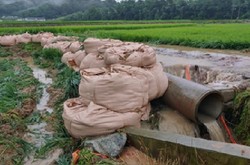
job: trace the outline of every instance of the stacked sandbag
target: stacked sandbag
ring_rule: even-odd
[[[160,63],[156,63],[152,68],[144,68],[129,66],[126,65],[114,64],[109,67],[116,72],[120,71],[129,73],[130,75],[138,77],[145,77],[146,81],[147,85],[148,83],[148,88],[146,89],[148,94],[148,101],[152,101],[154,99],[158,98],[163,95],[166,90],[168,86],[168,79],[163,71],[163,68],[161,64]]]
[[[86,54],[84,50],[80,50],[74,53],[70,52],[68,52],[64,54],[63,53],[62,59],[61,59],[63,63],[67,64],[68,67],[72,68],[76,71],[79,71],[80,65],[83,59],[85,58]]]
[[[109,70],[106,68],[93,68],[81,70],[80,73],[82,77],[79,87],[79,93],[82,98],[86,104],[93,102],[97,104],[105,107],[113,111],[121,113],[130,112],[134,112],[145,111],[148,104],[148,85],[147,77],[144,75],[147,73],[140,73],[145,72],[141,68],[137,68],[129,66],[114,65],[109,68]]]
[[[96,53],[90,53],[88,54],[87,54],[85,58],[81,61],[80,68],[81,69],[95,68],[99,68],[106,67],[105,61],[104,61],[103,57]]]
[[[46,43],[48,38],[50,38],[54,37],[54,34],[49,32],[45,32],[43,33],[33,34],[32,37],[31,42],[37,43],[41,43],[41,44],[43,47]],[[43,41],[41,40],[44,39]]]
[[[32,35],[28,33],[24,33],[24,34],[17,35],[16,38],[16,44],[23,43],[28,43],[32,41]]]
[[[51,41],[55,36],[51,33],[43,33],[42,35],[41,42],[41,46],[45,46],[46,44],[53,43]]]
[[[86,53],[93,53],[98,54],[98,48],[106,44],[110,44],[121,43],[123,42],[119,40],[107,39],[101,39],[93,38],[89,38],[87,39],[83,42],[84,46],[84,51],[85,49]]]
[[[67,106],[68,102],[72,102],[72,99],[66,101],[65,103],[63,116],[66,128],[73,137],[82,138],[86,136],[94,136],[113,132],[118,129],[128,125],[124,124],[123,119],[130,116],[131,123],[140,123],[140,120],[148,120],[151,108],[150,101],[163,95],[167,88],[168,84],[168,80],[160,63],[156,61],[156,55],[154,51],[151,47],[140,43],[124,42],[117,40],[90,38],[84,41],[84,45],[86,56],[82,58],[80,65],[80,70],[81,80],[79,86],[79,93],[80,97],[76,99],[82,104],[76,104],[71,108]],[[64,63],[68,63],[64,60],[76,57],[69,53],[64,55],[63,59]],[[102,123],[103,119],[105,119],[105,123]],[[95,110],[98,106],[99,111]]]
[[[76,53],[77,51],[81,50],[82,46],[82,44],[78,41],[74,41],[76,42],[72,42],[69,47],[69,49],[72,53]]]
[[[104,107],[91,102],[87,105],[82,102],[82,98],[76,98],[74,99],[70,99],[64,102],[64,110],[62,115],[64,120],[65,127],[72,136],[76,138],[82,138],[88,136],[93,136],[106,134],[111,133],[115,131],[120,128],[126,127],[127,126],[131,126],[140,127],[140,122],[141,114],[134,112],[120,113],[112,111]]]
[[[115,45],[111,47],[106,49],[104,53],[104,59],[106,64],[108,65],[115,64],[119,63],[120,64],[132,66],[143,67],[152,67],[155,65],[156,61],[156,56],[155,52],[152,47],[150,47],[146,45],[140,43],[124,42],[123,44]],[[99,51],[102,50],[103,52],[103,46]]]
[[[0,45],[5,46],[12,46],[16,44],[16,35],[11,35],[7,36],[8,35],[4,36],[1,36],[0,39]]]
[[[49,48],[51,44],[55,44],[59,42],[61,43],[65,42],[66,43],[70,43],[74,41],[75,41],[75,39],[71,37],[63,36],[46,36],[48,37],[43,37],[41,41],[41,45],[44,46],[49,46]]]
[[[71,42],[67,41],[58,41],[60,42],[50,43],[48,45],[48,43],[43,47],[46,48],[51,48],[58,49],[63,53],[69,52],[69,48],[71,44]]]

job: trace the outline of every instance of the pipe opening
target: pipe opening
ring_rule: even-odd
[[[200,102],[197,106],[198,108],[197,113],[197,117],[199,121],[203,123],[205,119],[204,116],[206,116],[206,118],[210,118],[215,119],[219,116],[222,111],[223,107],[223,100],[221,95],[217,93],[209,93],[211,94],[207,94]]]

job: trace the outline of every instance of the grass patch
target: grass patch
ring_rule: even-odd
[[[22,164],[23,159],[30,153],[33,148],[32,145],[22,139],[23,134],[26,130],[26,118],[33,110],[32,103],[36,102],[36,88],[39,84],[38,80],[33,77],[32,71],[23,60],[19,59],[5,59],[0,61],[0,118],[0,151],[1,155],[0,160],[3,164]]]
[[[9,52],[7,47],[0,46],[0,57],[7,57],[11,55],[11,53]]]
[[[234,102],[235,104],[234,117],[238,119],[236,127],[234,128],[234,132],[235,132],[238,139],[244,144],[250,146],[250,89],[238,94],[235,99]]]
[[[250,24],[196,24],[196,26],[181,27],[167,28],[163,28],[127,30],[102,31],[98,31],[98,36],[105,38],[112,38],[124,40],[128,41],[145,42],[151,42],[161,44],[179,45],[195,47],[203,48],[224,49],[245,49],[250,47],[250,32],[248,29],[250,28]]]

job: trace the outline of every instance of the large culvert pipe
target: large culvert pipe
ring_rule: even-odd
[[[203,123],[205,119],[204,116],[214,119],[215,119],[219,116],[222,111],[223,107],[223,99],[219,92],[211,88],[209,88],[200,84],[195,83],[191,81],[186,80],[167,73],[167,74],[169,81],[169,86],[164,95],[163,94],[163,99],[165,103],[174,109],[178,110],[181,113],[186,117],[194,121],[194,122],[198,122],[198,121]]]

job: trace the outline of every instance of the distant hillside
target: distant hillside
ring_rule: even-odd
[[[71,1],[65,0],[0,0],[0,16],[9,16],[30,17],[44,17],[47,19],[52,19],[63,16],[71,14],[75,12],[82,11],[90,7],[96,6],[100,6],[101,2],[100,0],[69,0]]]
[[[122,1],[110,0],[0,0],[0,17],[9,15],[23,17],[43,17],[47,19],[54,19],[59,18],[63,20],[139,20],[158,20],[181,19],[250,19],[250,0],[126,0]]]

